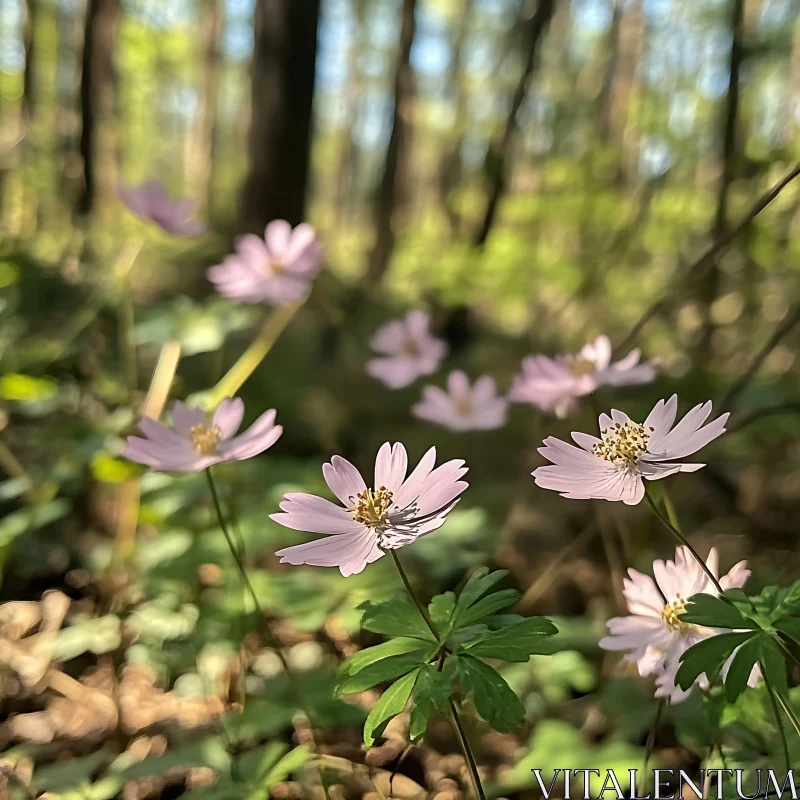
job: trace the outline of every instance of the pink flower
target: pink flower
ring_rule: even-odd
[[[424,386],[423,391],[423,400],[412,408],[412,413],[419,418],[433,422],[455,431],[482,430],[496,429],[505,424],[508,404],[505,398],[498,396],[494,380],[488,376],[481,376],[471,387],[467,375],[461,371],[454,371],[449,374],[447,392],[435,386]]]
[[[235,253],[226,257],[222,263],[211,267],[206,274],[221,294],[235,301],[246,303],[264,302],[277,306],[304,300],[310,292],[313,279],[321,268],[323,259],[322,249],[314,230],[310,225],[303,223],[294,228],[284,220],[274,220],[266,226],[264,238],[251,234],[245,234],[235,240]]]
[[[436,450],[431,447],[407,478],[407,453],[403,445],[385,443],[377,454],[373,487],[368,487],[358,470],[346,460],[336,455],[323,466],[323,475],[328,485],[344,507],[339,506],[321,497],[303,493],[287,493],[280,505],[281,513],[271,514],[271,519],[287,527],[306,532],[328,534],[327,538],[282,549],[276,553],[283,563],[338,567],[344,576],[360,573],[369,564],[383,556],[386,549],[397,549],[441,527],[468,484],[460,479],[467,471],[463,460],[452,460],[434,469]]]
[[[282,433],[282,426],[275,424],[276,411],[272,409],[264,413],[242,434],[235,436],[241,424],[244,412],[244,402],[240,399],[227,398],[221,401],[210,422],[205,412],[198,408],[189,408],[180,401],[176,402],[173,411],[174,431],[153,419],[144,416],[138,426],[146,438],[129,436],[122,455],[130,460],[147,465],[157,471],[196,472],[223,461],[243,460],[258,455],[273,445]]]
[[[622,412],[613,409],[610,416],[601,413],[599,420],[601,438],[574,431],[571,436],[579,448],[549,436],[538,451],[553,464],[537,468],[533,473],[537,486],[554,490],[571,499],[600,499],[623,502],[629,505],[639,504],[644,495],[644,479],[657,480],[679,472],[693,472],[706,465],[673,461],[694,453],[722,434],[729,414],[725,413],[709,424],[704,425],[711,412],[711,402],[696,406],[673,428],[677,410],[677,394],[666,402],[660,399],[641,426]]]
[[[204,232],[206,227],[203,221],[189,219],[197,204],[189,199],[171,200],[165,186],[159,180],[151,180],[137,187],[118,186],[118,195],[131,212],[142,218],[152,222],[169,234],[184,237],[196,236]]]
[[[607,624],[611,634],[600,641],[600,648],[612,651],[627,651],[624,660],[637,664],[640,676],[656,675],[656,696],[669,698],[670,702],[680,702],[690,694],[675,685],[675,678],[681,656],[688,648],[700,641],[724,631],[683,622],[679,619],[690,597],[699,593],[718,595],[716,588],[687,547],[676,547],[675,561],[655,561],[653,567],[654,579],[633,569],[628,570],[629,577],[624,580],[624,592],[630,616],[612,618]],[[745,561],[735,565],[719,582],[723,589],[742,588],[750,574]],[[706,562],[713,575],[718,576],[718,553],[713,547]],[[753,687],[760,677],[760,670],[755,666],[748,682]],[[704,674],[697,680],[701,688],[708,688],[708,679]],[[723,678],[726,674],[732,655],[723,669]]]
[[[522,374],[515,377],[508,398],[513,402],[532,404],[544,411],[553,413],[561,419],[574,412],[577,407],[577,398],[590,394],[602,386],[617,386],[642,384],[652,381],[655,376],[655,368],[651,363],[639,364],[640,350],[633,350],[626,358],[611,364],[611,341],[605,336],[601,336],[583,347],[578,355],[561,355],[553,359],[543,355],[534,355],[525,358],[522,363]]]
[[[445,342],[432,336],[429,331],[430,318],[426,312],[415,310],[409,312],[404,319],[391,321],[377,331],[370,344],[371,348],[384,356],[368,361],[366,368],[368,373],[382,382],[389,388],[396,389],[406,387],[419,377],[434,373],[448,350]]]

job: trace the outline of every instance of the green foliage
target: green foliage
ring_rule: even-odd
[[[413,601],[405,595],[400,594],[383,603],[377,604],[368,601],[359,607],[365,612],[362,621],[362,627],[368,630],[390,636],[408,636],[427,641],[435,642],[436,640]]]
[[[509,731],[518,726],[524,718],[525,710],[520,700],[499,673],[491,667],[467,653],[456,656],[458,671],[465,693],[471,695],[477,711],[490,725],[500,731]]]
[[[730,599],[726,600],[707,593],[701,593],[692,596],[686,610],[680,616],[681,621],[704,626],[734,629],[747,628],[755,630],[760,627],[756,622],[745,616],[737,605]]]
[[[414,704],[410,714],[409,735],[412,743],[423,737],[426,731],[429,718],[434,709],[442,714],[447,714],[449,710],[449,703],[453,689],[451,676],[430,665],[426,665],[419,670],[419,675],[415,685],[413,694]]]
[[[558,632],[550,621],[540,618],[530,618],[521,620],[499,630],[489,632],[461,645],[461,650],[475,656],[515,662],[526,662],[532,654],[546,654],[551,652],[548,638]]]
[[[733,632],[716,635],[701,641],[686,650],[681,657],[681,664],[677,672],[676,683],[685,690],[692,686],[697,678],[704,673],[713,681],[722,666],[734,649],[755,636],[754,632],[748,631],[740,633]]]
[[[419,674],[419,668],[393,683],[383,694],[370,713],[365,723],[364,730],[364,742],[366,746],[371,746],[383,730],[386,724],[395,716],[403,711],[410,697]]]

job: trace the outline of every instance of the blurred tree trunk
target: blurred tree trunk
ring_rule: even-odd
[[[376,236],[372,251],[369,256],[367,276],[369,281],[377,281],[383,276],[389,265],[396,241],[395,225],[401,181],[405,171],[408,156],[409,120],[415,89],[414,73],[410,63],[410,53],[415,33],[415,18],[416,0],[403,0],[398,52],[394,80],[394,106],[391,132],[380,182],[375,196],[374,221]]]
[[[461,151],[463,146],[467,121],[467,108],[468,94],[464,85],[463,64],[470,21],[472,17],[475,0],[462,0],[451,46],[451,56],[447,79],[447,92],[455,107],[453,129],[453,141],[443,155],[439,172],[439,186],[440,200],[453,232],[459,232],[461,225],[461,217],[457,208],[452,201],[451,193],[458,187],[461,181],[463,168]]]
[[[539,0],[536,11],[523,25],[526,50],[524,66],[512,98],[504,131],[501,137],[490,143],[484,167],[489,185],[487,201],[483,218],[475,233],[473,242],[478,249],[483,247],[493,226],[500,202],[506,190],[514,141],[519,128],[518,114],[528,92],[541,43],[555,11],[557,0]]]
[[[113,58],[114,43],[119,12],[119,0],[88,0],[86,9],[80,93],[82,127],[79,146],[83,164],[82,188],[77,201],[76,210],[79,215],[87,215],[93,211],[98,195],[98,131],[100,126],[111,113],[113,106],[113,98],[116,81]]]
[[[356,29],[347,53],[345,130],[343,136],[342,149],[337,171],[336,188],[336,210],[337,220],[340,224],[349,217],[349,213],[355,205],[358,182],[358,147],[355,137],[354,130],[358,123],[364,87],[363,75],[359,62],[364,49],[365,39],[364,32],[365,24],[366,0],[353,0],[353,14],[355,18]]]
[[[24,32],[24,46],[25,62],[23,80],[23,93],[21,105],[22,113],[23,133],[28,134],[37,99],[36,92],[37,75],[36,70],[36,35],[39,10],[39,0],[26,0],[26,18]]]
[[[204,0],[203,7],[200,81],[198,107],[193,126],[188,167],[189,184],[192,197],[197,203],[198,212],[202,215],[207,215],[212,207],[213,197],[213,172],[215,152],[218,86],[221,57],[219,45],[223,11],[221,0]]]
[[[304,219],[309,175],[313,99],[320,0],[257,0],[255,11],[255,42],[252,66],[251,121],[249,140],[250,169],[243,191],[240,224],[242,230],[261,233],[269,220],[283,218],[295,226]]]
[[[711,232],[712,239],[718,239],[725,231],[728,224],[728,209],[730,188],[737,174],[738,158],[738,144],[737,129],[740,93],[740,73],[743,56],[744,0],[730,0],[730,15],[731,45],[729,67],[729,82],[721,120],[721,148],[720,159],[721,173],[717,196],[716,210]],[[698,347],[699,355],[707,361],[712,358],[711,343],[715,327],[712,319],[711,308],[719,292],[720,274],[718,263],[714,263],[703,278],[700,289],[703,318],[703,325]]]

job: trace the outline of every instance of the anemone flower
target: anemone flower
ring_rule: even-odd
[[[455,431],[484,430],[496,429],[504,425],[506,421],[508,401],[502,396],[498,396],[495,381],[489,376],[481,376],[471,385],[466,374],[461,371],[452,371],[448,378],[446,391],[434,386],[424,386],[422,400],[412,408],[412,414],[419,418],[438,424]]]
[[[729,413],[723,414],[712,422],[704,425],[711,412],[712,402],[697,405],[675,426],[678,396],[674,394],[668,401],[660,400],[642,424],[633,421],[623,412],[613,409],[610,416],[602,413],[599,418],[600,438],[575,431],[571,435],[579,448],[552,437],[546,438],[539,452],[553,464],[536,468],[533,474],[537,486],[554,490],[571,499],[601,499],[635,505],[641,501],[645,492],[643,479],[658,480],[678,472],[693,472],[706,465],[676,461],[691,455],[724,433]]]
[[[176,402],[173,411],[174,431],[154,419],[145,417],[140,420],[138,427],[146,438],[129,436],[122,455],[130,460],[146,465],[157,471],[199,472],[219,462],[249,459],[265,451],[275,443],[282,433],[282,426],[275,424],[276,411],[272,409],[261,415],[246,431],[236,436],[244,414],[244,402],[237,398],[225,398],[219,405],[210,421],[204,411],[199,408],[189,408],[180,401]]]
[[[276,553],[283,563],[338,567],[344,576],[360,573],[369,564],[383,556],[385,550],[397,549],[441,527],[468,484],[460,479],[467,471],[463,460],[451,460],[434,469],[436,454],[435,447],[428,450],[411,474],[407,476],[408,457],[404,445],[385,443],[377,453],[373,485],[368,486],[361,474],[350,462],[336,455],[323,466],[323,477],[342,505],[337,505],[321,497],[304,493],[287,493],[280,505],[281,512],[271,515],[271,519],[289,528],[306,532],[326,534],[326,538],[282,549]]]
[[[322,266],[323,256],[322,249],[314,230],[310,225],[303,223],[294,228],[284,220],[274,220],[266,226],[264,238],[251,234],[245,234],[235,241],[235,253],[226,257],[223,262],[211,267],[206,274],[221,294],[235,301],[245,303],[266,303],[277,306],[304,300],[310,292],[313,280]]]
[[[369,345],[382,356],[367,362],[367,372],[390,388],[397,389],[407,386],[419,377],[434,373],[447,352],[447,343],[429,334],[430,318],[426,311],[414,310],[408,313],[404,319],[391,321],[377,331]]]
[[[129,210],[138,216],[155,224],[167,233],[182,237],[196,236],[204,232],[206,228],[204,221],[189,219],[197,206],[194,200],[188,199],[172,200],[163,184],[157,180],[151,180],[139,186],[131,187],[120,185],[118,189],[119,197]]]
[[[546,412],[555,414],[558,418],[564,418],[576,411],[578,398],[589,394],[603,386],[615,386],[636,385],[652,381],[655,376],[655,369],[652,363],[639,364],[641,355],[638,349],[632,351],[622,360],[611,363],[612,348],[608,336],[601,336],[584,346],[577,355],[558,355],[555,359],[542,355],[527,356],[522,363],[522,372],[514,378],[509,395],[511,402],[531,404]]]
[[[695,643],[725,631],[680,621],[690,596],[700,593],[718,595],[717,589],[688,548],[680,546],[676,548],[674,561],[656,560],[653,565],[654,578],[629,568],[623,591],[630,614],[624,617],[615,617],[607,622],[610,634],[600,641],[600,648],[611,651],[627,651],[624,660],[636,664],[641,676],[656,676],[656,696],[668,698],[673,703],[685,699],[689,693],[675,684],[675,677],[682,654]],[[745,561],[741,561],[718,581],[723,590],[743,587],[750,573]],[[714,576],[718,576],[718,552],[712,547],[705,564]],[[752,686],[760,679],[760,671],[756,665],[751,673],[748,683]],[[697,682],[703,689],[708,687],[708,678],[701,674]],[[722,672],[725,678],[732,655]]]

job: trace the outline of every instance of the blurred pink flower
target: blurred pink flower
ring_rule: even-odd
[[[163,184],[157,180],[151,180],[137,187],[118,186],[118,193],[120,198],[130,211],[142,218],[152,222],[169,234],[184,237],[196,236],[204,232],[206,228],[205,222],[189,219],[196,207],[195,201],[188,199],[172,200]]]
[[[657,480],[679,472],[693,472],[706,465],[689,463],[672,463],[676,459],[691,455],[722,434],[729,414],[725,413],[709,424],[704,425],[711,412],[712,402],[696,406],[673,428],[677,410],[677,394],[666,402],[660,399],[642,425],[634,422],[623,412],[612,410],[611,415],[601,414],[599,420],[601,438],[574,431],[571,436],[579,448],[549,436],[538,451],[553,464],[537,468],[533,473],[537,486],[554,490],[571,499],[601,499],[633,505],[638,504],[644,496],[644,479]]]
[[[211,267],[206,274],[221,294],[235,301],[246,303],[264,302],[277,306],[304,300],[310,292],[313,279],[321,268],[323,259],[322,249],[314,230],[309,224],[303,223],[294,228],[286,220],[274,220],[266,226],[264,238],[249,233],[237,238],[235,242],[235,253],[226,257],[222,263]]]
[[[461,371],[452,371],[448,377],[447,392],[435,386],[424,386],[423,391],[423,399],[412,408],[412,413],[419,418],[436,423],[455,431],[482,430],[497,429],[506,423],[508,401],[497,394],[495,381],[490,376],[482,376],[471,386],[467,375]]]
[[[377,453],[373,488],[367,486],[359,471],[345,459],[335,456],[323,466],[323,475],[331,490],[343,504],[343,508],[321,497],[303,493],[287,493],[280,505],[281,513],[271,514],[271,519],[287,527],[306,532],[328,534],[327,538],[282,549],[276,553],[283,563],[338,567],[344,576],[360,573],[366,566],[383,556],[386,549],[397,549],[441,527],[468,484],[460,479],[467,471],[463,460],[452,460],[434,469],[436,450],[431,447],[407,478],[407,453],[403,445],[385,443]]]
[[[196,472],[220,462],[249,459],[270,448],[282,434],[282,426],[275,424],[276,411],[272,409],[264,413],[242,434],[235,436],[241,424],[244,412],[244,402],[240,399],[227,398],[221,401],[210,422],[205,412],[198,408],[190,408],[179,401],[174,404],[173,415],[174,431],[153,419],[144,416],[137,425],[146,438],[129,436],[122,455],[130,460],[146,465],[157,471]]]
[[[672,703],[684,700],[690,693],[675,685],[675,678],[681,655],[692,645],[724,631],[683,622],[679,619],[690,597],[699,593],[718,595],[716,588],[687,548],[680,546],[676,548],[675,561],[655,560],[653,567],[654,579],[633,569],[628,570],[629,577],[624,580],[624,592],[630,616],[611,618],[607,624],[611,634],[600,640],[600,648],[611,651],[627,651],[624,660],[637,664],[640,676],[656,675],[656,697],[667,697]],[[751,573],[743,560],[718,580],[723,589],[742,588]],[[719,576],[717,549],[711,548],[706,563],[713,575]],[[760,677],[760,670],[755,666],[748,682],[753,687]],[[702,674],[697,682],[703,688],[708,688],[708,678]],[[722,671],[725,678],[733,654]]]
[[[448,350],[445,342],[431,335],[429,331],[430,318],[426,312],[418,310],[409,311],[404,320],[394,320],[381,327],[376,333],[370,343],[371,348],[384,356],[369,361],[366,367],[368,374],[384,383],[388,388],[397,389],[407,386],[419,377],[434,373]]]
[[[532,404],[544,411],[553,413],[561,419],[573,413],[577,406],[576,398],[590,394],[601,386],[613,386],[636,385],[652,381],[655,376],[655,369],[652,363],[638,364],[641,356],[639,349],[632,350],[627,357],[611,364],[612,347],[608,337],[602,336],[585,345],[577,355],[561,355],[554,359],[543,355],[527,356],[522,363],[522,374],[516,376],[509,393],[509,398],[512,402]]]

